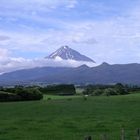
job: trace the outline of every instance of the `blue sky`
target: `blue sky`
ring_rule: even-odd
[[[0,57],[1,67],[4,67],[0,71],[4,71],[8,67],[12,67],[15,63],[15,61],[13,65],[13,60],[17,60],[19,64],[23,59],[25,64],[25,61],[31,59],[38,59],[42,58],[46,56],[60,47],[64,45],[68,45],[72,48],[90,57],[98,63],[107,62],[111,64],[118,63],[139,63],[140,61],[140,0],[72,0],[12,0],[8,1],[4,0],[0,0]]]

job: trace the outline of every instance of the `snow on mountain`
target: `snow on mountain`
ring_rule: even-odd
[[[64,60],[68,60],[83,61],[95,63],[95,61],[90,58],[86,57],[88,56],[83,55],[76,51],[72,49],[67,46],[63,46],[51,54],[47,57],[45,58],[50,59],[58,59],[58,57],[60,61],[61,59]]]

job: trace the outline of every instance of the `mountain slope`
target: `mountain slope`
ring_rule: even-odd
[[[90,83],[93,84],[111,84],[121,82],[121,83],[132,84],[140,84],[140,64],[130,64],[120,65],[118,64],[114,65],[110,65],[106,63],[104,63],[99,66],[91,68],[84,65],[81,66],[76,68],[52,67],[35,68],[26,70],[21,70],[9,73],[6,73],[0,76],[0,82],[1,84],[6,83],[11,83],[30,82],[44,82],[49,84],[58,83],[65,83],[84,84]]]
[[[64,46],[60,48],[51,54],[47,57],[45,58],[50,59],[59,59],[62,60],[60,59],[65,60],[69,60],[84,61],[91,62],[95,63],[95,61],[87,57],[72,49],[67,46]]]

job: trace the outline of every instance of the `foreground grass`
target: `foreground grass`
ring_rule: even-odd
[[[44,95],[43,101],[44,100],[58,100],[62,99],[60,100],[64,99],[71,100],[75,98],[81,98],[81,96],[80,95],[66,96],[52,95]]]
[[[124,96],[104,97],[89,97],[85,101],[82,97],[76,98],[72,98],[72,100],[68,100],[64,98],[51,100],[47,101],[48,100],[29,102],[24,102],[4,103],[0,103],[0,140],[83,140],[85,135],[93,135],[95,140],[99,140],[100,135],[104,133],[109,134],[111,140],[116,140],[120,139],[120,130],[122,127],[126,129],[126,136],[127,140],[131,140],[135,138],[135,129],[140,127],[140,94],[132,94]]]

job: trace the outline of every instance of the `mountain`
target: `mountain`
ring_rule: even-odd
[[[51,54],[47,57],[44,57],[48,59],[53,59],[66,60],[70,60],[83,61],[95,63],[95,61],[91,59],[86,56],[83,55],[76,51],[72,49],[67,46],[63,46]]]
[[[118,64],[112,65],[105,63],[95,67],[89,67],[85,65],[76,68],[54,67],[32,68],[34,69],[19,70],[14,72],[6,73],[0,76],[0,81],[1,85],[5,83],[6,84],[15,84],[28,83],[43,82],[49,84],[60,83],[64,83],[83,84],[111,84],[115,83],[134,84],[140,84],[140,64]]]

